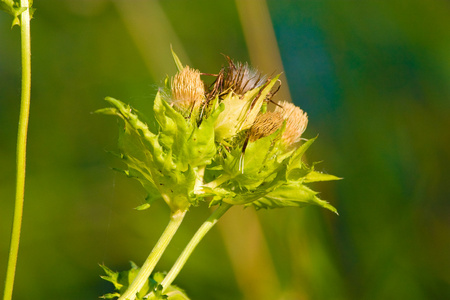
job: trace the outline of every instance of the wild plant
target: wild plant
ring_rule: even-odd
[[[157,94],[154,101],[153,111],[157,124],[157,131],[152,131],[136,110],[120,101],[110,97],[105,98],[111,107],[99,110],[99,113],[116,116],[123,120],[119,138],[119,157],[127,167],[122,171],[126,176],[137,179],[148,192],[147,202],[138,209],[146,209],[155,201],[163,199],[170,209],[169,223],[141,268],[133,264],[130,270],[118,273],[102,266],[107,275],[102,277],[114,284],[115,292],[102,296],[109,299],[117,297],[121,300],[148,299],[189,299],[183,291],[172,284],[195,248],[205,235],[230,208],[237,205],[262,209],[316,205],[326,208],[336,213],[336,209],[328,203],[318,198],[317,193],[306,185],[311,182],[337,180],[338,177],[316,171],[315,164],[308,166],[303,159],[305,152],[317,138],[306,139],[302,137],[308,123],[307,114],[294,104],[283,101],[277,103],[272,99],[280,86],[278,76],[271,78],[244,64],[228,60],[228,64],[215,75],[215,81],[207,87],[201,77],[208,75],[181,63],[177,56],[173,53],[178,73],[165,81],[165,85]],[[216,208],[197,231],[167,274],[152,272],[189,210],[200,205],[206,205]],[[268,109],[270,102],[275,109]]]

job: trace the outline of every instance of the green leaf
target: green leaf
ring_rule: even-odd
[[[22,12],[25,10],[27,9],[25,8],[20,7],[20,3],[18,1],[8,0],[0,0],[0,9],[6,12],[15,17],[17,17]],[[19,14],[18,11],[21,11]]]
[[[18,1],[8,0],[0,0],[0,10],[2,10],[6,12],[14,17],[12,24],[12,28],[16,25],[20,25],[20,21],[19,16],[28,8],[24,7],[21,7],[19,2]],[[30,1],[30,8],[32,4]]]
[[[269,136],[259,139],[254,142],[249,142],[244,155],[240,148],[236,148],[229,152],[224,149],[225,158],[218,160],[218,165],[223,167],[223,172],[216,172],[222,168],[216,166],[206,171],[209,173],[215,172],[221,174],[203,187],[204,196],[213,196],[216,204],[221,198],[225,202],[235,205],[248,203],[257,200],[286,182],[286,164],[288,160],[278,162],[276,154],[279,150],[277,140],[283,131],[278,131]],[[205,178],[211,177],[206,174]]]
[[[222,185],[223,189],[227,189],[230,193],[225,197],[223,197],[223,201],[230,204],[236,205],[240,205],[250,203],[259,199],[263,197],[269,193],[275,190],[281,185],[286,182],[284,169],[283,171],[282,167],[278,172],[274,172],[267,177],[253,184],[242,185],[238,177],[236,180],[231,180],[226,184]]]
[[[274,133],[273,135],[262,138],[254,142],[249,142],[244,154],[241,149],[233,149],[230,153],[226,153],[226,157],[223,163],[224,172],[238,184],[250,190],[257,188],[260,184],[273,174],[277,173],[281,163],[277,162],[274,147],[274,139],[278,137],[278,133]]]
[[[115,272],[103,265],[101,265],[102,269],[106,272],[106,276],[101,276],[101,278],[110,282],[113,283],[115,292],[106,294],[101,297],[105,299],[110,299],[118,297],[126,291],[138,273],[140,269],[135,263],[131,262],[130,263],[132,267],[128,270],[120,272]],[[140,294],[144,294],[149,292],[155,286],[155,282],[149,280],[143,287],[140,291]]]
[[[293,168],[297,167],[301,164],[302,160],[304,154],[317,138],[317,137],[310,139],[305,142],[298,148],[292,154],[289,163],[292,167]]]
[[[135,178],[140,181],[149,194],[146,205],[139,207],[140,210],[146,208],[155,200],[161,198],[168,204],[172,211],[185,210],[192,204],[196,204],[197,200],[194,193],[195,183],[203,176],[198,174],[199,169],[210,163],[216,153],[213,124],[223,108],[221,106],[199,125],[190,123],[179,113],[172,108],[167,102],[162,99],[158,92],[154,104],[155,118],[159,126],[158,134],[151,132],[147,125],[141,121],[135,111],[120,101],[109,97],[105,99],[114,107],[96,111],[103,114],[119,116],[126,123],[119,136],[119,148],[121,152],[121,159],[128,165],[127,176]]]
[[[317,197],[317,192],[314,191],[305,186],[300,182],[290,182],[279,187],[270,193],[260,199],[247,205],[251,205],[258,209],[263,208],[270,208],[293,207],[302,207],[310,205],[316,205],[328,209],[333,212],[337,214],[337,212],[335,208],[327,202]]]
[[[145,203],[135,208],[137,210],[144,210],[149,208],[150,207],[150,203]]]
[[[112,299],[120,297],[120,294],[116,292],[117,293],[109,293],[104,295],[98,298],[107,299]]]
[[[118,282],[118,279],[119,273],[113,271],[104,265],[103,264],[99,266],[105,271],[106,275],[100,276],[103,279],[110,282],[114,285],[115,289],[119,290],[123,285]]]
[[[184,68],[184,67],[181,62],[180,60],[173,50],[172,45],[171,46],[171,50],[173,58],[179,72],[181,72]]]
[[[190,300],[190,298],[186,295],[184,291],[178,288],[171,285],[171,288],[169,289],[173,289],[169,291],[164,295],[166,295],[168,300]]]
[[[314,182],[324,181],[341,180],[342,178],[329,174],[326,174],[319,172],[313,170],[306,175],[304,181],[305,183]]]
[[[209,165],[217,152],[214,136],[214,124],[216,120],[223,110],[225,108],[221,104],[209,117],[203,120],[199,127],[195,127],[188,139],[184,148],[182,155],[179,156],[182,161],[183,159],[193,167]]]
[[[153,288],[154,295],[151,297],[145,299],[152,300],[188,300],[190,299],[185,293],[182,289],[174,285],[170,285],[166,290],[166,291],[163,295],[162,291],[162,287],[160,284],[163,280],[165,276],[165,274],[160,272],[158,272],[153,275],[153,280],[154,280],[156,284],[154,290]]]
[[[190,132],[193,129],[183,116],[172,108],[167,102],[162,100],[159,93],[158,93],[154,101],[154,111],[156,120],[160,126],[159,139],[160,142],[163,147],[168,150],[171,149],[175,155],[180,153],[182,149],[186,142]]]

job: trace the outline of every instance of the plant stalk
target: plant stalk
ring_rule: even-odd
[[[203,186],[208,188],[213,189],[230,179],[230,176],[226,174],[223,174],[219,176],[219,177],[212,181],[208,183],[203,185]]]
[[[187,211],[177,211],[171,215],[170,220],[167,226],[156,244],[148,257],[141,268],[138,274],[133,281],[129,287],[126,291],[118,300],[134,300],[136,297],[136,293],[139,292],[148,279],[157,263],[175,234],[182,222]]]
[[[164,293],[166,289],[170,286],[177,276],[196,247],[210,229],[216,224],[218,220],[232,205],[227,203],[223,202],[208,218],[201,226],[197,231],[193,237],[183,251],[169,272],[161,283],[162,287],[163,287],[162,292]],[[155,294],[152,292],[145,297],[150,298]]]
[[[13,288],[19,247],[23,210],[25,184],[26,162],[26,149],[30,102],[31,80],[31,57],[30,34],[30,9],[28,0],[21,0],[21,6],[28,8],[20,15],[21,39],[22,78],[21,97],[21,105],[19,119],[17,144],[16,163],[16,191],[14,212],[8,263],[6,274],[5,287],[3,299],[8,300],[12,299]]]

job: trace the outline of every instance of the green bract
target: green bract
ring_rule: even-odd
[[[12,28],[16,25],[20,25],[20,21],[19,16],[28,8],[24,7],[21,7],[20,1],[16,0],[0,0],[0,10],[2,10],[13,16]],[[33,2],[32,0],[29,0],[29,5],[28,5],[30,12],[31,19],[35,10],[32,6]]]
[[[189,300],[189,298],[181,288],[171,285],[163,295],[161,291],[161,283],[165,276],[163,273],[157,272],[145,282],[145,284],[136,295],[136,300],[144,300],[142,299],[151,300]],[[100,276],[105,280],[111,282],[114,286],[116,292],[103,295],[101,298],[106,299],[112,299],[118,297],[124,293],[130,285],[137,275],[140,269],[135,263],[131,262],[131,266],[130,270],[119,272],[115,272],[103,265],[100,265],[106,275]],[[150,298],[143,298],[152,290],[156,291],[155,296]]]
[[[214,122],[221,110],[222,105],[198,126],[189,122],[179,113],[172,108],[166,101],[162,100],[158,92],[155,99],[154,108],[156,119],[159,125],[159,133],[152,133],[147,125],[141,121],[131,108],[118,100],[109,97],[105,99],[114,107],[100,110],[101,113],[116,115],[124,120],[125,126],[121,132],[119,139],[119,147],[121,151],[121,157],[128,167],[126,174],[139,180],[149,193],[148,204],[160,197],[164,199],[173,212],[187,210],[190,205],[196,202],[194,192],[196,181],[201,182],[202,178],[201,170],[205,165],[209,164],[216,153],[216,148],[214,140]]]
[[[220,173],[217,178],[204,186],[205,195],[212,195],[216,201],[222,201],[232,204],[243,204],[257,208],[276,208],[288,206],[297,206],[318,205],[337,213],[336,209],[325,201],[318,199],[317,193],[308,188],[303,184],[310,182],[336,180],[341,179],[332,175],[319,173],[302,162],[302,157],[307,148],[313,143],[315,139],[310,139],[295,151],[286,152],[280,142],[281,130],[269,136],[249,143],[244,154],[239,148],[225,153],[225,157],[220,160],[220,165],[212,168],[211,172]]]

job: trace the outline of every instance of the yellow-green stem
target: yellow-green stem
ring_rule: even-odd
[[[22,74],[21,104],[19,120],[17,146],[16,171],[16,192],[14,212],[10,247],[3,299],[8,300],[12,298],[13,289],[18,253],[22,221],[24,197],[26,162],[26,147],[30,102],[31,80],[31,59],[30,36],[30,12],[28,0],[21,0],[21,6],[28,8],[20,15],[21,25],[21,42]]]
[[[220,185],[226,181],[230,179],[230,176],[226,174],[223,174],[219,176],[219,177],[212,181],[208,183],[203,185],[203,186],[208,188],[213,189]]]
[[[126,291],[118,300],[134,300],[136,297],[136,293],[139,292],[148,279],[157,263],[181,224],[187,211],[177,211],[171,215],[170,220],[168,224],[160,238],[141,268],[138,274],[135,278],[132,283]]]
[[[183,251],[169,272],[165,277],[161,284],[163,288],[162,292],[164,293],[166,289],[170,286],[177,276],[196,247],[210,229],[216,224],[218,220],[232,205],[226,203],[222,203],[208,218],[201,226],[197,231],[193,237]],[[152,291],[147,297],[150,298],[154,295]]]

